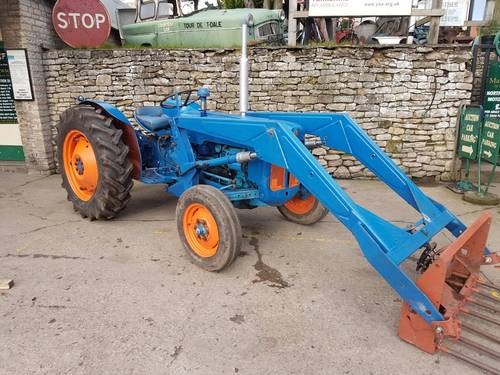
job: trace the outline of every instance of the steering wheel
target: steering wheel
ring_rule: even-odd
[[[164,108],[171,109],[177,108],[177,105],[175,104],[168,103],[168,101],[176,101],[176,96],[180,97],[179,98],[180,103],[179,108],[188,106],[189,105],[200,99],[197,95],[195,98],[191,99],[193,93],[197,92],[197,90],[186,90],[176,93],[174,93],[168,96],[161,102],[160,106]]]

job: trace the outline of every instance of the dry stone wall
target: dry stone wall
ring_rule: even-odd
[[[453,165],[456,119],[459,106],[470,101],[472,86],[472,76],[469,69],[471,54],[467,47],[437,47],[413,46],[389,47],[378,46],[357,48],[347,47],[319,48],[253,48],[250,52],[250,109],[260,111],[347,111],[384,150],[389,153],[395,162],[414,178],[430,177],[440,180],[448,180],[454,176]],[[74,103],[74,98],[79,95],[107,100],[116,105],[130,116],[136,106],[157,104],[176,87],[183,88],[205,86],[211,88],[210,109],[238,111],[238,92],[239,50],[169,50],[149,49],[144,50],[55,50],[46,52],[44,56],[51,124],[55,138],[55,127],[59,114]],[[337,178],[370,177],[371,173],[350,156],[323,147],[312,150],[324,166]]]

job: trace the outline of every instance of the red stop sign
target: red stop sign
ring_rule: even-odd
[[[99,0],[58,0],[53,8],[52,17],[52,21],[55,29],[60,38],[68,45],[75,48],[90,47],[98,47],[106,41],[109,35],[111,27],[110,20],[107,10]]]

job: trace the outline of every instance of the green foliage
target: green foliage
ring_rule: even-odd
[[[498,32],[500,32],[500,1],[497,0],[497,4],[496,4],[493,18],[487,26],[484,26],[480,28],[480,34],[483,35],[494,35]]]
[[[494,35],[498,32],[500,32],[500,22],[496,21],[492,21],[491,23],[486,26],[481,27],[480,30],[480,34],[483,35]]]
[[[229,9],[244,8],[244,1],[242,0],[223,0],[223,2],[222,3],[224,8]]]
[[[223,8],[228,9],[245,8],[244,1],[245,0],[222,0],[221,3],[223,7]],[[254,0],[255,9],[256,8],[262,8],[263,6],[263,0]]]

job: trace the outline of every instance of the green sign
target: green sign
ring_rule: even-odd
[[[0,123],[17,123],[17,118],[15,104],[13,96],[12,84],[9,69],[7,55],[6,51],[3,47],[3,43],[0,42]]]
[[[486,117],[484,123],[483,129],[481,137],[481,159],[489,162],[493,164],[496,164],[498,158],[500,146],[500,118],[492,118]]]
[[[500,62],[495,63],[489,65],[489,66],[486,84],[486,89],[484,103],[485,116],[492,118],[500,118]]]
[[[460,123],[459,146],[458,152],[460,157],[466,158],[472,160],[476,160],[478,148],[480,131],[482,125],[481,120],[481,113],[480,108],[470,107],[462,111]]]

